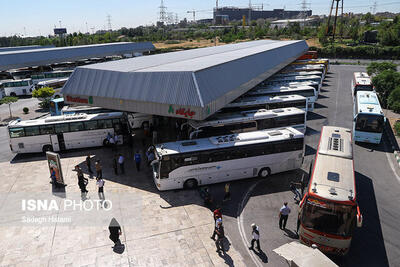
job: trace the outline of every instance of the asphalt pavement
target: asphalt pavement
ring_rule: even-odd
[[[232,183],[232,202],[223,204],[224,222],[227,233],[231,241],[240,252],[248,266],[287,266],[286,260],[271,251],[281,245],[299,239],[295,233],[298,207],[293,200],[293,195],[289,190],[289,181],[300,179],[303,174],[308,174],[310,163],[314,159],[321,129],[323,125],[335,125],[352,129],[352,99],[350,86],[353,72],[366,70],[364,66],[350,65],[334,65],[327,76],[315,109],[308,113],[305,160],[302,170],[273,175],[268,180],[252,179]],[[400,189],[399,167],[395,163],[393,154],[388,140],[385,135],[382,142],[379,146],[360,144],[354,146],[354,159],[357,194],[357,198],[363,217],[363,227],[355,230],[350,251],[346,257],[331,257],[340,266],[400,266],[400,228],[398,224],[400,217],[400,197],[398,193]],[[251,240],[251,223],[257,223],[260,227],[262,253],[249,251],[247,242]],[[287,231],[280,230],[278,226],[278,212],[284,201],[288,201],[292,211],[288,221]],[[220,196],[223,191],[222,185],[217,185],[210,191]]]

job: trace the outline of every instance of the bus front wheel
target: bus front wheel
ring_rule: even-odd
[[[184,188],[187,189],[192,189],[196,187],[197,187],[198,183],[197,184],[197,180],[193,179],[188,179],[190,180],[186,180],[184,184]]]
[[[271,172],[270,168],[263,168],[259,171],[258,176],[261,178],[265,178],[269,176]]]
[[[52,146],[48,145],[45,145],[43,148],[43,152],[45,153],[49,151],[52,152],[53,151]]]
[[[13,93],[10,93],[11,98],[12,97],[16,97],[17,96],[16,93],[12,92]]]

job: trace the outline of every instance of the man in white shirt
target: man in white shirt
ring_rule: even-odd
[[[254,250],[254,244],[256,241],[257,246],[257,250],[261,251],[259,240],[259,230],[258,226],[254,223],[251,225],[252,229],[252,235],[251,246],[249,248],[250,250]]]
[[[279,225],[280,229],[284,230],[286,226],[287,221],[289,213],[291,212],[290,208],[287,206],[288,204],[286,201],[283,206],[281,208],[279,214]],[[282,225],[282,221],[283,223],[283,228]]]

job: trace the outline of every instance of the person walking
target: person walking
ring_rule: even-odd
[[[222,252],[224,252],[223,240],[225,236],[224,233],[224,228],[222,224],[222,221],[218,221],[218,225],[215,230],[217,235],[217,240],[215,242],[217,250],[215,251],[219,253],[222,249]]]
[[[113,159],[113,167],[115,175],[118,175],[118,162],[116,154]]]
[[[75,170],[77,173],[78,181],[78,185],[80,189],[82,194],[84,194],[88,193],[88,189],[87,191],[86,187],[88,183],[88,179],[84,177],[82,169],[77,165],[75,166]]]
[[[109,238],[114,242],[114,246],[120,245],[121,244],[120,239],[120,235],[122,234],[120,225],[119,224],[115,218],[112,218],[112,219],[109,226],[109,231],[110,233]]]
[[[259,235],[259,230],[258,226],[254,223],[251,225],[252,229],[252,235],[251,246],[249,248],[250,250],[254,250],[254,243],[258,244],[257,245],[257,250],[261,251],[259,239],[260,233]]]
[[[230,188],[230,183],[226,183],[224,187],[224,196],[223,201],[226,201],[231,199]]]
[[[120,167],[121,171],[121,174],[124,174],[125,173],[124,166],[124,158],[122,154],[119,154],[118,163]]]
[[[296,185],[302,185],[299,183],[290,182],[290,189],[294,194],[294,200],[298,202],[300,201],[302,197],[300,193],[296,187]]]
[[[104,199],[105,201],[104,192],[104,185],[105,183],[103,179],[102,178],[98,178],[96,183],[98,187],[98,192],[99,198],[103,204]]]
[[[283,230],[286,229],[286,225],[288,218],[289,213],[290,215],[291,209],[287,206],[288,204],[288,202],[284,202],[284,204],[281,208],[279,214],[279,228]],[[283,222],[283,226],[282,224]]]
[[[115,151],[115,140],[113,136],[112,135],[109,139],[109,144],[111,148],[112,151]]]
[[[141,153],[140,155],[139,151],[136,151],[135,155],[134,156],[135,161],[136,165],[136,168],[138,172],[140,171],[141,157]]]
[[[222,225],[222,215],[221,217],[217,215],[215,215],[214,218],[215,222],[214,226],[214,230],[212,235],[213,236],[209,237],[215,241],[215,236],[217,235],[217,231],[216,231],[218,227],[218,226],[221,222]]]
[[[87,155],[86,160],[86,164],[89,174],[92,175],[93,173],[92,169],[91,168],[91,159],[90,155]]]
[[[100,163],[100,160],[97,160],[95,163],[96,177],[97,178],[95,179],[102,178],[102,167]]]

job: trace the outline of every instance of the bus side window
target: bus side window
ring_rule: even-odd
[[[73,132],[78,131],[82,131],[84,130],[84,126],[83,122],[73,122],[71,123],[70,124],[70,131]]]
[[[40,134],[44,135],[45,134],[54,134],[54,129],[53,125],[44,125],[40,126]]]
[[[94,130],[98,129],[97,125],[97,121],[93,120],[95,121],[88,121],[84,122],[85,126],[85,129],[88,130]]]
[[[11,128],[9,129],[10,137],[13,138],[24,137],[25,135],[24,128],[20,127],[22,128]]]
[[[67,123],[63,123],[61,124],[56,124],[55,127],[55,132],[56,134],[68,132],[69,130],[69,124]]]
[[[25,132],[26,136],[35,136],[40,134],[39,127],[40,126],[34,126],[30,127],[25,127]]]

